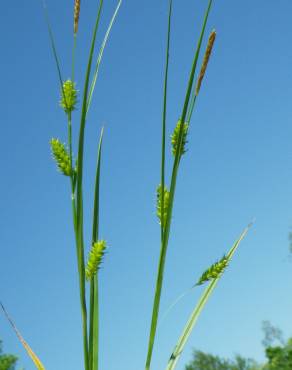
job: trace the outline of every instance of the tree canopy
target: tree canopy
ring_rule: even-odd
[[[186,370],[259,370],[260,368],[258,364],[254,360],[250,359],[246,359],[238,355],[234,359],[230,360],[231,359],[226,359],[207,353],[201,351],[195,350],[193,353],[193,358],[191,362],[186,366]]]
[[[14,370],[16,362],[17,362],[17,357],[13,355],[9,354],[3,354],[2,349],[2,341],[0,341],[0,370]]]
[[[232,359],[227,359],[208,353],[197,350],[193,351],[193,357],[189,364],[186,366],[185,370],[292,370],[292,337],[286,341],[282,338],[282,334],[280,330],[276,330],[271,326],[267,325],[264,329],[265,333],[265,338],[263,342],[265,348],[266,362],[263,364],[258,364],[254,359],[247,359],[239,355],[236,356]],[[271,344],[277,339],[278,344],[276,346]]]

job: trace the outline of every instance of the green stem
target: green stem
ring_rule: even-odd
[[[98,270],[90,282],[90,311],[89,334],[89,338],[90,370],[98,370],[99,336],[99,308],[98,285]],[[102,142],[103,138],[103,133],[104,131],[102,127],[99,143],[97,157],[96,176],[95,180],[94,201],[93,217],[92,236],[92,243],[98,242],[99,224],[99,203],[100,181],[101,157]]]
[[[94,336],[93,334],[92,353],[92,359],[93,363],[92,366],[92,370],[98,370],[99,358],[99,311],[98,290],[98,273],[95,274],[93,283],[94,289],[94,293],[95,301],[94,299],[93,326],[93,330]]]
[[[78,244],[77,214],[75,198],[75,184],[73,171],[72,164],[73,161],[72,156],[72,130],[71,111],[68,114],[68,132],[69,152],[71,171],[70,181],[71,185],[71,194],[72,210],[74,230],[75,240],[76,246],[77,260],[79,280],[79,284],[80,298],[82,318],[83,337],[84,357],[85,369],[87,369],[88,359],[88,354],[87,331],[87,315],[85,297],[85,292],[82,285],[82,276],[84,269],[81,265],[84,265],[84,259],[82,263],[82,256],[79,249]]]
[[[166,131],[166,125],[167,103],[167,98],[168,76],[169,60],[170,38],[171,25],[172,5],[172,0],[170,0],[169,3],[168,22],[167,37],[166,58],[165,71],[164,84],[163,103],[162,126],[162,143],[161,166],[161,186],[162,190],[161,195],[161,210],[162,208],[161,217],[161,242],[163,238],[164,224],[164,195],[165,179],[165,153]]]
[[[183,136],[183,129],[188,107],[197,64],[203,38],[209,14],[213,0],[210,0],[206,11],[202,28],[199,40],[193,61],[183,108],[181,116],[181,122],[177,148],[172,171],[171,182],[169,197],[169,203],[166,221],[162,239],[159,260],[156,283],[155,293],[152,314],[151,324],[148,347],[148,351],[145,370],[149,370],[151,362],[154,343],[155,339],[160,303],[163,280],[166,255],[168,244],[170,231],[172,212],[174,200],[178,170],[181,157],[182,142]]]
[[[89,55],[85,79],[83,97],[81,118],[79,136],[78,153],[77,176],[76,204],[77,210],[77,237],[78,251],[80,266],[80,293],[82,304],[83,330],[84,347],[85,359],[84,357],[85,365],[85,370],[90,370],[89,363],[88,345],[87,326],[87,311],[86,306],[85,283],[85,275],[84,252],[83,229],[83,192],[82,188],[83,170],[84,135],[86,120],[87,101],[89,80],[96,37],[103,3],[103,0],[100,0],[99,6],[93,33]]]
[[[75,72],[75,55],[77,39],[77,35],[78,34],[74,33],[73,43],[72,56],[72,81],[74,84]]]

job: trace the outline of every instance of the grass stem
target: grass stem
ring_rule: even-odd
[[[163,280],[166,256],[169,238],[173,205],[179,165],[181,157],[181,153],[183,134],[183,129],[188,107],[198,60],[202,42],[208,18],[213,0],[209,0],[208,6],[206,11],[202,28],[195,54],[189,78],[189,80],[182,112],[181,117],[181,122],[178,143],[172,170],[170,191],[169,196],[169,203],[166,221],[162,239],[159,260],[156,283],[151,323],[146,363],[145,370],[149,370],[150,368],[157,326]]]

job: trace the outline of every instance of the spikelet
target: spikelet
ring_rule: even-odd
[[[201,276],[199,280],[196,285],[201,285],[208,281],[215,279],[220,277],[220,276],[224,271],[228,265],[229,259],[228,257],[224,255],[221,259],[210,266]]]
[[[70,176],[71,175],[71,171],[70,158],[68,152],[65,147],[65,145],[55,138],[52,138],[50,142],[50,143],[52,154],[56,162],[57,166],[61,173],[62,173],[66,176]]]
[[[67,114],[71,112],[76,108],[77,98],[77,91],[75,87],[75,83],[68,79],[68,80],[64,82],[61,90],[61,94],[60,105],[64,110]]]
[[[78,31],[78,27],[80,11],[80,0],[75,0],[74,9],[74,33],[75,35]]]
[[[197,96],[200,90],[201,84],[205,74],[209,60],[212,50],[216,37],[216,32],[217,31],[213,30],[210,35],[204,57],[202,65],[198,79],[196,87],[196,94]]]
[[[174,156],[176,155],[176,151],[178,146],[179,134],[181,125],[181,121],[180,119],[177,123],[177,124],[172,135],[171,136],[172,152]],[[188,128],[189,127],[188,123],[184,123],[183,132],[182,142],[181,151],[181,155],[185,153],[186,151],[185,147],[187,142],[187,138]]]
[[[93,244],[90,252],[89,253],[87,264],[85,271],[86,278],[87,280],[91,280],[96,273],[99,268],[106,250],[106,243],[103,239],[94,243]]]
[[[166,186],[164,188],[163,208],[162,210],[162,188],[161,183],[157,188],[157,204],[156,211],[159,222],[164,227],[166,222],[168,209],[169,205],[169,192]]]

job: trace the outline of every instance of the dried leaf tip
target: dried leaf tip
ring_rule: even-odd
[[[196,87],[196,94],[197,96],[200,90],[202,81],[204,77],[207,67],[210,57],[213,47],[216,37],[216,32],[217,31],[213,30],[210,35],[204,57],[202,65],[198,79]]]
[[[80,0],[75,0],[74,9],[74,33],[75,35],[78,31],[78,27],[80,11]]]
[[[9,315],[1,302],[0,301],[0,306],[2,309],[7,319],[15,333],[21,343],[27,352],[28,356],[29,355],[35,366],[38,370],[45,370],[45,368],[44,366],[38,357],[33,351],[26,341],[24,339],[14,323]]]
[[[87,265],[85,271],[86,278],[87,280],[91,280],[93,278],[100,266],[107,247],[106,245],[106,241],[104,240],[100,240],[94,243],[93,242],[91,249],[89,253]]]

